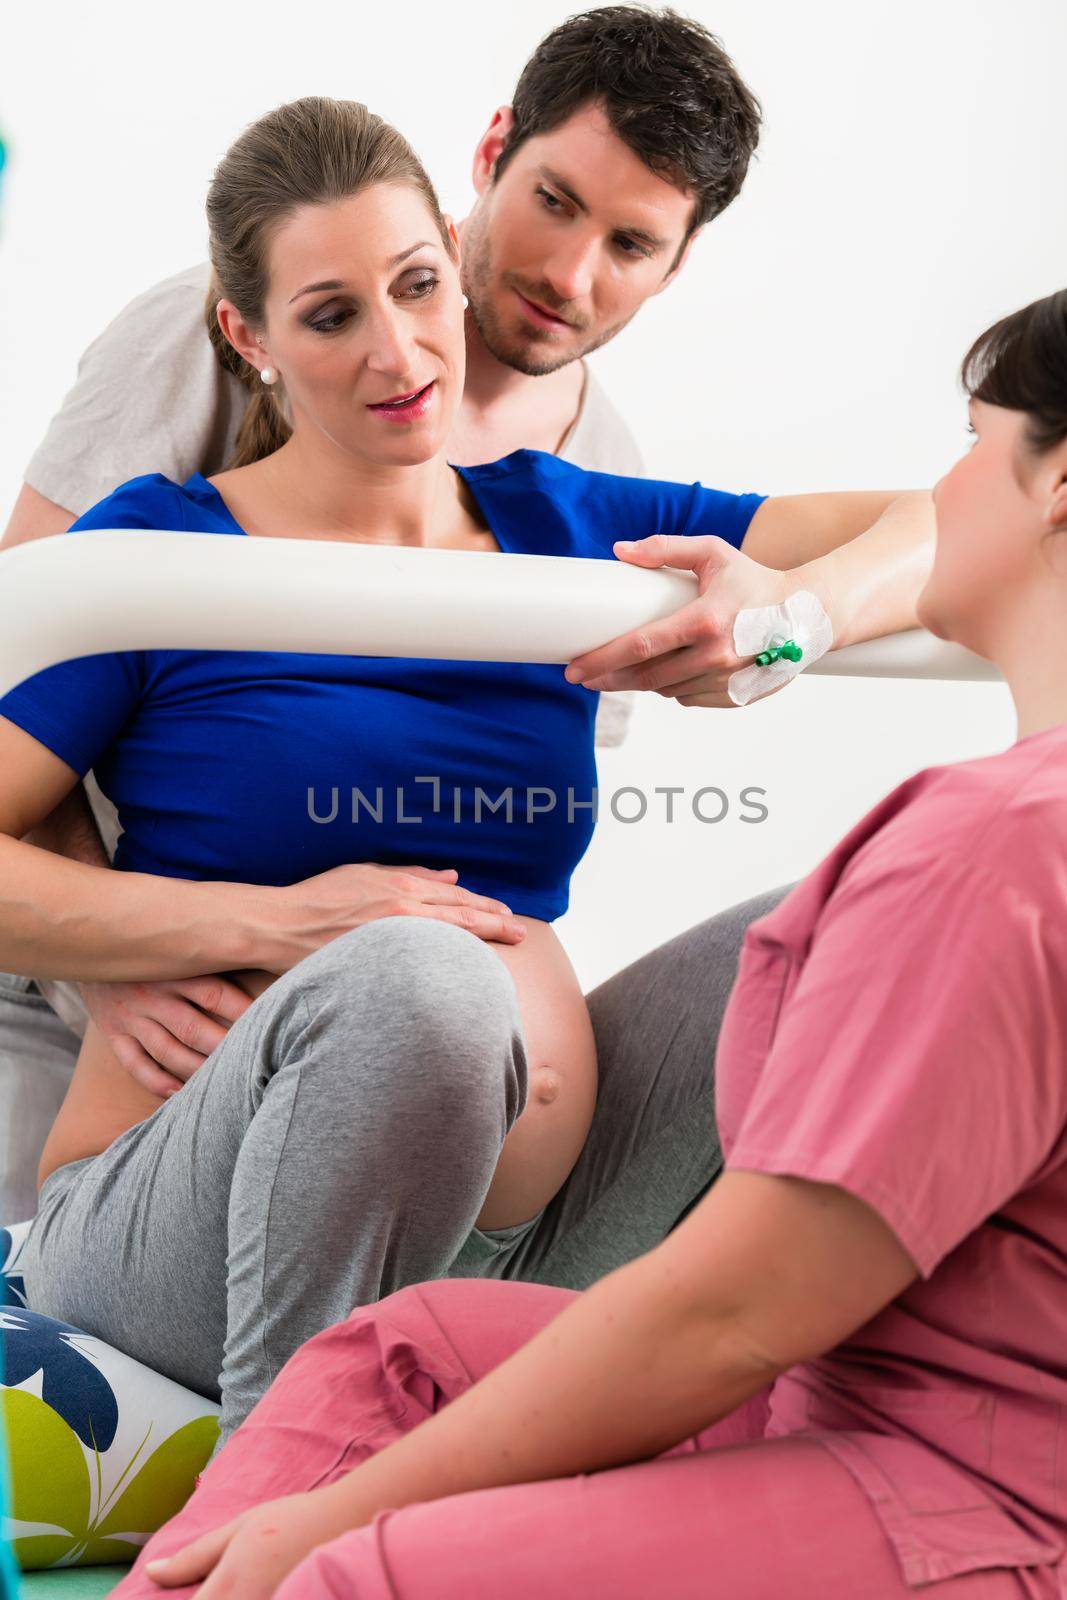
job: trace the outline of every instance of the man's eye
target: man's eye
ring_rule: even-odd
[[[564,209],[562,203],[559,198],[542,187],[538,187],[536,192],[541,199],[546,209],[550,211],[559,211]]]
[[[635,241],[625,236],[618,236],[616,243],[624,255],[639,257],[647,257],[649,252]]]

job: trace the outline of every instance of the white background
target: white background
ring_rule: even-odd
[[[1067,57],[1067,8],[1058,0],[779,0],[704,0],[681,7],[716,31],[765,107],[765,135],[742,197],[707,230],[682,278],[594,361],[658,475],[765,492],[929,486],[966,446],[956,367],[970,340],[994,318],[1063,284],[1067,262],[1063,65]],[[172,8],[119,4],[7,8],[0,52],[0,122],[10,155],[0,206],[0,518],[16,496],[23,466],[70,381],[80,349],[132,295],[204,255],[203,199],[214,164],[243,125],[277,103],[312,91],[362,99],[403,128],[427,163],[447,208],[462,217],[470,201],[469,162],[477,138],[535,43],[571,9],[545,0],[319,4],[185,4]],[[800,877],[878,797],[919,767],[992,753],[1014,739],[1012,703],[1003,684],[921,684],[804,679],[762,706],[734,712],[685,710],[644,696],[625,746],[601,754],[602,795],[633,784],[652,798],[646,820],[627,826],[607,814],[574,880],[571,911],[558,925],[586,987],[682,928],[753,892]],[[655,785],[720,785],[735,801],[720,824],[665,820]],[[746,784],[764,786],[771,816],[758,827],[740,822],[736,797]]]

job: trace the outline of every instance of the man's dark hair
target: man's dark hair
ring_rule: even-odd
[[[737,72],[718,39],[700,24],[669,9],[656,10],[634,5],[613,5],[574,15],[545,37],[524,67],[513,97],[514,126],[495,165],[494,181],[527,139],[554,130],[587,104],[601,103],[615,132],[653,172],[695,196],[689,234],[725,209],[739,193],[759,137],[761,106]]]

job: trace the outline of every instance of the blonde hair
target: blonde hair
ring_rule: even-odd
[[[281,400],[229,343],[217,321],[216,306],[221,297],[230,300],[250,326],[262,326],[268,282],[267,254],[274,229],[303,205],[333,203],[378,183],[408,183],[425,198],[448,250],[452,248],[435,189],[415,152],[399,132],[361,103],[311,95],[278,107],[247,128],[224,155],[214,174],[206,202],[212,277],[204,312],[208,331],[219,364],[239,378],[251,394],[229,467],[245,466],[275,452],[292,434]]]

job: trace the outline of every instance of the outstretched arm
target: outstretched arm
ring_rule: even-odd
[[[356,1526],[371,1519],[378,1510],[474,1489],[593,1471],[648,1458],[702,1430],[737,1408],[789,1367],[828,1351],[869,1320],[917,1276],[915,1265],[878,1214],[841,1189],[797,1179],[729,1170],[693,1212],[658,1248],[596,1284],[511,1358],[427,1422],[359,1467],[336,1486],[338,1502],[349,1507]]]
[[[932,565],[935,536],[933,501],[926,491],[899,495],[833,494],[767,499],[754,514],[740,550],[715,535],[658,535],[614,545],[616,557],[645,568],[675,567],[693,572],[698,581],[698,597],[665,619],[623,635],[569,663],[565,676],[593,690],[647,690],[690,706],[733,707],[726,685],[733,674],[753,659],[737,655],[732,639],[738,611],[778,605],[800,590],[813,591],[831,620],[834,648],[917,626],[916,603]]]
[[[796,1179],[729,1170],[687,1219],[654,1251],[597,1282],[516,1353],[437,1413],[328,1487],[266,1503],[146,1570],[163,1587],[185,1585],[211,1574],[198,1600],[264,1600],[310,1550],[348,1530],[367,1525],[380,1511],[476,1490],[587,1473],[649,1458],[709,1426],[742,1404],[789,1366],[830,1349],[873,1316],[914,1278],[917,1270],[886,1224],[862,1202],[838,1188]]]
[[[758,507],[742,544],[743,553],[766,567],[789,572],[797,588],[810,589],[819,597],[834,626],[834,648],[918,626],[914,603],[928,576],[933,557],[935,530],[933,499],[928,490],[903,493],[833,493],[771,498]]]

